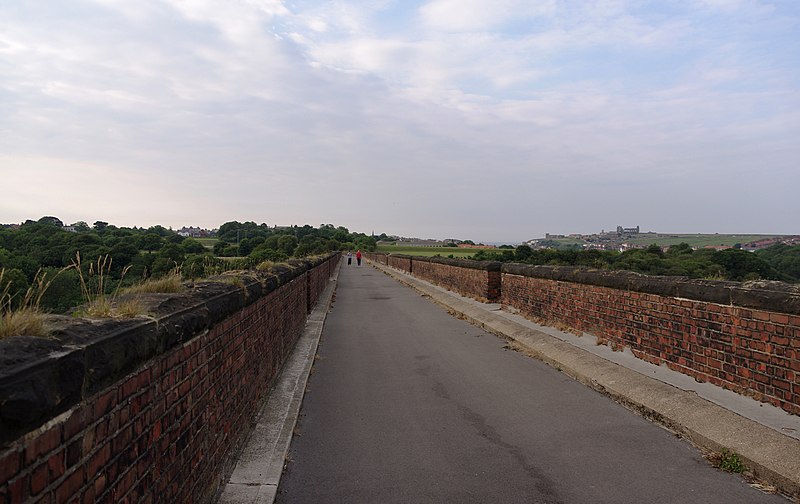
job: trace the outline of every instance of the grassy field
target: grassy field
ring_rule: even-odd
[[[202,244],[202,245],[208,249],[213,249],[214,245],[214,244],[218,242],[218,238],[196,238],[196,240]]]
[[[668,246],[686,243],[695,248],[701,248],[707,246],[732,246],[738,243],[742,244],[763,239],[776,237],[776,235],[726,234],[674,234],[652,233],[644,233],[637,236],[624,240],[624,242],[636,245],[644,245],[657,244],[661,246]],[[582,241],[571,238],[556,239],[554,240],[562,245],[582,244]]]
[[[732,246],[738,243],[742,244],[763,239],[775,237],[777,235],[746,235],[724,234],[651,234],[641,234],[637,237],[627,240],[630,243],[647,245],[655,243],[659,245],[675,245],[684,242],[694,247],[715,246]]]
[[[439,255],[446,257],[452,254],[455,257],[472,257],[481,249],[470,249],[450,247],[419,247],[405,246],[383,245],[377,248],[377,252],[403,254],[429,257]]]

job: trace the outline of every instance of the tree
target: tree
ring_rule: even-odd
[[[654,244],[649,245],[645,250],[648,254],[652,254],[657,256],[660,257],[664,257],[664,252],[660,245],[654,243]]]
[[[289,257],[281,251],[277,251],[273,249],[267,248],[262,245],[252,251],[249,257],[257,262],[270,261],[278,262],[281,261],[285,261]]]
[[[59,227],[59,228],[63,228],[64,224],[61,220],[56,217],[50,216],[44,216],[39,219],[38,222],[43,224],[47,224]]]
[[[151,275],[154,277],[160,277],[165,275],[171,271],[177,266],[176,262],[171,259],[167,257],[157,256],[153,262],[151,269]]]
[[[80,305],[83,301],[78,272],[72,268],[61,270],[54,268],[48,268],[42,271],[45,275],[45,281],[50,282],[49,286],[42,297],[40,308],[58,313],[63,313],[73,307]]]
[[[221,241],[216,242],[213,247],[213,254],[216,256],[223,256],[225,248],[229,245],[224,241],[219,240]]]
[[[678,243],[680,244],[670,246],[668,250],[667,249],[667,254],[672,256],[692,254],[693,250],[691,246],[684,242]]]
[[[249,242],[251,241],[246,238],[243,239],[239,241],[239,253],[241,256],[245,256],[249,255],[253,248],[252,244]]]
[[[130,264],[135,256],[139,253],[139,249],[135,245],[132,240],[128,239],[129,240],[120,239],[115,245],[111,247],[110,254],[114,261],[112,265],[116,272],[121,272],[124,267]]]
[[[362,234],[359,234],[355,239],[355,243],[357,248],[363,251],[373,251],[377,248],[377,243],[373,237]]]
[[[160,249],[162,245],[162,240],[161,236],[156,233],[149,232],[139,237],[139,241],[138,245],[140,249],[145,250],[149,252]]]
[[[173,262],[178,264],[182,263],[185,259],[184,253],[182,249],[178,244],[170,243],[161,248],[161,249],[157,254],[159,258],[164,258],[168,259]]]
[[[7,290],[8,295],[11,296],[13,306],[17,306],[23,296],[30,285],[26,274],[18,268],[0,270],[1,275],[0,278],[0,293],[1,293]]]
[[[756,255],[746,251],[734,249],[728,249],[715,252],[712,257],[713,262],[725,268],[731,280],[743,280],[749,274],[754,273],[761,278],[770,279],[780,279],[781,275],[765,261]],[[754,278],[751,274],[749,279]]]
[[[160,225],[155,225],[147,229],[147,233],[153,233],[163,238],[176,234],[174,232]]]
[[[85,221],[78,221],[70,225],[78,232],[85,232],[90,231],[91,228],[89,226]]]
[[[768,263],[782,274],[786,275],[793,280],[800,280],[800,246],[791,246],[783,244],[778,244],[765,249],[759,250],[755,254]]]
[[[278,250],[282,252],[288,256],[292,256],[296,247],[297,247],[298,241],[296,237],[291,235],[282,235],[278,240]]]
[[[530,246],[524,244],[518,246],[515,250],[515,260],[520,261],[526,261],[530,258],[533,253],[533,251]]]
[[[108,227],[108,223],[103,221],[95,221],[93,225],[93,229],[99,232],[103,231],[104,230]]]
[[[187,238],[182,241],[180,245],[184,252],[188,254],[201,254],[205,252],[205,247],[200,242],[195,239],[191,238]]]

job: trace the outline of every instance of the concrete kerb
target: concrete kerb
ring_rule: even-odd
[[[326,317],[331,305],[341,262],[339,262],[327,288],[319,298],[317,304],[308,317],[303,335],[299,339],[260,411],[255,426],[238,457],[235,467],[217,502],[221,504],[272,504],[275,499],[294,430]]]
[[[439,304],[458,317],[521,346],[518,350],[542,361],[573,378],[688,440],[701,449],[717,452],[727,449],[735,452],[757,479],[776,487],[783,494],[800,500],[800,440],[788,436],[700,397],[694,392],[681,389],[622,366],[540,331],[525,326],[497,313],[495,305],[480,306],[475,302],[463,300],[422,280],[380,264],[371,263],[373,267],[385,272]]]

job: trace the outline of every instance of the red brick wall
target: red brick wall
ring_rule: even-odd
[[[412,270],[412,260],[410,256],[401,256],[390,254],[387,260],[387,265],[393,268],[410,273]]]
[[[501,276],[499,271],[491,271],[461,267],[450,264],[414,259],[413,264],[413,275],[435,284],[457,292],[462,295],[483,301],[498,300],[500,293],[500,280]]]
[[[697,280],[673,277],[650,277],[629,272],[608,272],[569,267],[530,266],[506,263],[502,272],[467,267],[458,260],[388,255],[389,265],[467,296],[479,299],[500,299],[502,304],[519,309],[523,315],[552,324],[561,324],[596,335],[602,342],[618,347],[628,346],[637,357],[659,365],[664,364],[697,380],[714,384],[780,407],[794,414],[800,414],[800,288],[778,282],[751,284]]]
[[[307,274],[308,284],[308,311],[310,312],[316,304],[320,295],[324,290],[332,273],[330,265],[334,265],[336,261],[330,260],[319,267],[311,269]]]
[[[385,265],[388,264],[388,255],[384,253],[370,252],[366,252],[368,253],[364,253],[364,256],[367,261],[369,261]]]
[[[206,501],[214,495],[231,452],[244,441],[259,405],[265,397],[270,385],[305,326],[308,299],[317,298],[339,258],[334,257],[249,304],[206,331],[148,361],[131,374],[97,392],[66,412],[14,442],[0,453],[0,503],[36,502],[183,503]],[[309,286],[315,291],[313,296],[307,295]]]
[[[592,285],[503,273],[502,281],[502,304],[518,308],[524,315],[566,325],[592,334],[612,344],[628,346],[637,357],[659,365],[663,363],[680,372],[775,405],[795,414],[800,414],[800,315],[783,313],[760,308],[751,308]]]

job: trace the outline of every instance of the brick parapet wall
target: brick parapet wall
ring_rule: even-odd
[[[0,502],[206,502],[213,496],[232,451],[243,442],[257,409],[304,326],[309,300],[318,298],[339,259],[336,255],[253,278],[243,277],[244,287],[210,283],[196,286],[190,294],[165,296],[157,311],[165,306],[174,312],[157,316],[158,322],[87,324],[76,323],[58,331],[55,340],[45,343],[19,337],[1,341],[0,355],[11,356],[0,360]],[[14,347],[35,345],[26,353]]]
[[[628,346],[637,357],[659,365],[663,364],[703,382],[708,382],[777,406],[794,414],[800,414],[800,286],[779,282],[763,281],[747,283],[688,279],[684,277],[654,277],[631,272],[598,270],[572,267],[537,266],[508,263],[502,265],[502,272],[494,265],[482,276],[478,262],[453,259],[388,255],[389,265],[467,296],[500,300],[503,305],[518,309],[524,315],[550,324],[563,325],[592,334],[613,347]],[[496,298],[476,293],[497,291]]]
[[[404,255],[396,254],[389,254],[387,258],[387,266],[409,273],[413,272],[412,271],[412,257]]]
[[[387,265],[388,263],[388,254],[376,252],[368,252],[364,254],[364,258],[368,261],[380,264]]]
[[[413,275],[435,284],[457,292],[462,295],[483,301],[495,301],[500,298],[501,282],[501,263],[486,261],[474,261],[444,258],[415,258],[413,260]]]
[[[588,332],[613,346],[628,346],[637,357],[659,365],[664,364],[697,380],[714,384],[780,407],[791,413],[800,414],[800,316],[797,312],[798,289],[794,286],[772,282],[745,284],[733,282],[694,281],[681,278],[651,277],[623,272],[590,271],[573,268],[555,268],[505,265],[502,280],[502,304],[519,309],[526,316]]]
[[[317,303],[320,295],[324,290],[328,283],[329,278],[332,276],[332,270],[331,265],[335,264],[334,260],[324,262],[320,267],[314,268],[309,264],[309,270],[307,274],[308,285],[307,294],[308,292],[307,307],[309,313]]]

